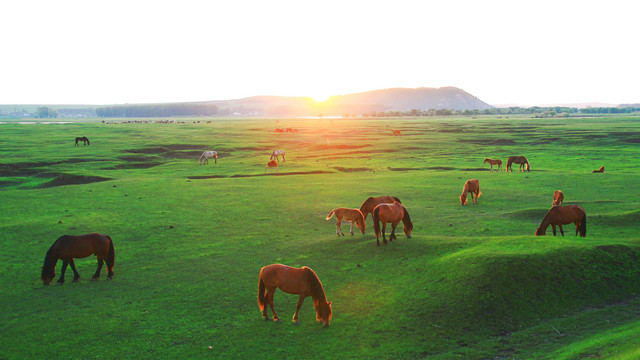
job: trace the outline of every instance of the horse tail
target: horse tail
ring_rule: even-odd
[[[581,221],[580,227],[579,228],[580,236],[582,237],[586,237],[586,213],[585,213]]]
[[[379,209],[377,206],[373,211],[372,215],[374,224],[374,229],[376,237],[378,237],[380,233],[380,226]]]
[[[259,277],[259,283],[258,298],[258,302],[260,310],[261,311],[263,311],[265,306],[265,286],[264,282],[262,278],[262,272],[263,270],[261,269]]]
[[[327,215],[326,220],[329,220],[334,214],[336,210],[337,209],[332,209],[334,210],[330,210],[332,211]]]
[[[109,241],[109,249],[106,261],[108,267],[112,270],[114,265],[115,259],[115,254],[113,242],[111,238],[111,237],[106,235]]]

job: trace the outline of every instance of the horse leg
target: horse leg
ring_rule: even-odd
[[[70,261],[66,258],[63,259],[63,264],[61,272],[61,275],[58,281],[57,280],[57,285],[61,285],[65,282],[64,278],[67,266],[68,266],[69,262]]]
[[[382,229],[383,243],[386,244],[387,242],[385,235],[386,229],[386,223],[383,222],[382,225]]]
[[[397,224],[393,224],[392,222],[392,231],[389,238],[390,240],[391,241],[392,241],[397,238],[395,234],[395,229],[396,231]]]
[[[73,282],[78,282],[78,281],[80,277],[79,273],[77,271],[72,257],[69,262],[69,264],[74,273],[74,277]]]
[[[100,257],[98,257],[98,266],[96,272],[92,278],[90,279],[92,280],[96,280],[99,278],[102,266],[103,266],[103,262],[104,262],[102,258]]]
[[[353,237],[354,233],[354,221],[350,221],[350,233]]]
[[[341,229],[341,225],[342,219],[337,219],[336,225],[337,233],[338,238],[340,235],[344,236],[344,234]]]
[[[298,317],[299,310],[306,296],[304,295],[299,295],[299,300],[298,300],[295,313],[293,317],[293,321],[295,325],[297,325],[299,324]]]
[[[552,225],[552,227],[553,235],[556,236],[556,225]]]
[[[562,225],[558,225],[559,227],[560,232],[563,237],[564,235],[564,234],[563,230]]]
[[[273,301],[276,287],[273,287],[273,289],[267,289],[267,301],[269,304],[271,308],[273,315],[273,320],[276,322],[281,322],[274,308],[274,303]]]

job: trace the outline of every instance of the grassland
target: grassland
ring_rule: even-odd
[[[0,124],[0,358],[242,358],[422,358],[519,359],[638,358],[640,353],[638,310],[640,285],[640,212],[636,192],[640,185],[640,117],[578,119],[480,119],[290,120],[186,120],[187,124],[101,124]],[[259,268],[272,263],[311,267],[319,274],[335,313],[329,329],[318,324],[309,298],[302,307],[299,326],[261,320],[256,299]],[[59,235],[99,232],[112,236],[116,251],[115,280],[88,281],[96,266],[93,258],[76,261],[82,280],[60,286],[43,287],[38,280],[45,252]],[[367,196],[398,195],[414,220],[414,235],[377,248],[369,216],[366,234],[336,238],[334,222],[323,219],[335,207],[358,207]],[[532,236],[558,189],[564,190],[565,204],[578,203],[587,210],[587,238],[574,237],[572,226],[565,226],[566,237]],[[526,155],[533,167],[530,173],[490,173],[483,157],[506,158],[511,155]],[[458,196],[466,179],[479,178],[483,194],[476,205],[460,206]],[[269,152],[284,148],[288,155],[278,175],[263,175]],[[298,297],[278,292],[274,303],[284,321],[292,317]],[[214,148],[221,155],[217,165],[198,166],[200,152]],[[73,147],[74,136],[89,136],[92,145]],[[274,128],[298,128],[300,134],[276,134]],[[391,129],[402,129],[402,137],[391,137]],[[590,173],[604,165],[606,174]]]

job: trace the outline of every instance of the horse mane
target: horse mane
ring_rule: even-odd
[[[323,287],[319,279],[314,271],[310,267],[304,266],[301,268],[304,269],[307,275],[308,280],[310,285],[312,296],[314,303],[314,307],[315,305],[316,309],[319,302],[320,301],[326,302],[326,295]]]
[[[398,197],[393,197],[396,202],[401,203],[402,203]]]
[[[42,269],[41,278],[44,279],[44,276],[47,275],[55,276],[55,267],[57,260],[56,253],[58,243],[67,235],[62,235],[64,236],[59,237],[48,250],[45,256],[44,263]]]
[[[403,206],[404,215],[402,220],[405,225],[409,225],[408,227],[411,231],[413,228],[413,224],[411,220],[408,212],[406,208]]]

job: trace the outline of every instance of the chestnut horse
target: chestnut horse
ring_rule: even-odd
[[[267,169],[271,169],[271,172],[273,172],[273,168],[274,170],[275,168],[276,172],[279,172],[278,163],[274,160],[270,160],[266,166],[265,169],[265,175],[267,170]]]
[[[513,171],[511,167],[513,163],[520,164],[519,171],[523,171],[523,173],[526,166],[526,171],[530,172],[530,165],[526,157],[522,156],[511,156],[509,157],[508,157],[506,169],[507,172],[511,170],[511,172]]]
[[[341,229],[341,224],[343,220],[350,222],[350,231],[351,235],[354,235],[354,223],[356,223],[362,234],[365,234],[365,219],[363,213],[358,209],[344,208],[340,207],[342,208],[333,209],[326,218],[328,221],[334,214],[337,220],[336,225],[336,231],[338,236],[345,236]]]
[[[209,160],[207,159],[212,158],[214,158],[214,162],[217,164],[218,155],[216,151],[206,151],[200,156],[199,160],[199,164],[202,165],[203,163],[203,157],[204,159],[204,163],[207,164],[208,164]]]
[[[75,140],[75,146],[78,146],[79,141],[81,141],[85,144],[83,145],[90,145],[90,142],[88,138],[86,137],[76,137]]]
[[[370,197],[365,200],[362,204],[360,208],[365,220],[368,214],[373,212],[376,206],[382,203],[392,203],[396,202],[401,203],[400,199],[396,197],[388,196],[382,196],[378,197]]]
[[[597,170],[592,171],[592,173],[604,173],[605,169],[604,171],[604,166],[601,167]]]
[[[393,130],[392,135],[395,136],[401,136],[401,131],[399,130]]]
[[[276,287],[287,293],[300,295],[298,301],[293,319],[294,324],[299,324],[298,315],[301,306],[305,298],[310,295],[313,299],[313,303],[316,310],[316,320],[323,323],[324,327],[328,327],[330,323],[332,316],[331,302],[327,302],[326,296],[322,285],[318,277],[314,271],[308,267],[296,268],[280,264],[273,264],[261,268],[259,278],[258,303],[263,319],[268,320],[268,314],[267,305],[269,305],[273,313],[273,320],[277,322],[281,322],[275,310],[273,301]]]
[[[553,205],[562,205],[564,198],[563,192],[560,190],[556,190],[554,193],[552,206]]]
[[[462,194],[460,196],[460,201],[461,205],[466,205],[467,203],[468,194],[471,194],[472,203],[477,205],[478,197],[482,194],[479,187],[479,181],[476,179],[471,179],[466,181],[464,185]],[[475,194],[475,199],[473,198]]]
[[[550,224],[553,230],[553,235],[556,236],[556,230],[555,226],[558,225],[562,236],[564,236],[562,225],[565,224],[575,223],[576,227],[576,235],[580,234],[581,238],[586,236],[586,214],[584,209],[578,205],[561,206],[555,205],[548,212],[543,219],[540,226],[536,230],[535,235],[537,236],[546,234],[546,230]]]
[[[283,150],[274,150],[271,155],[270,158],[270,160],[274,160],[275,157],[275,160],[279,161],[279,156],[282,156],[283,162],[285,161],[285,151]]]
[[[401,220],[404,226],[404,231],[407,238],[411,238],[411,235],[413,227],[408,211],[401,203],[396,202],[394,203],[383,203],[376,206],[372,214],[377,242],[378,247],[380,244],[379,239],[381,232],[383,239],[383,243],[388,243],[385,236],[386,224],[391,223],[392,227],[392,231],[389,238],[389,241],[396,239],[395,232],[396,227]],[[382,232],[380,227],[380,221],[382,224]]]
[[[74,272],[74,277],[73,281],[77,282],[80,276],[76,269],[73,258],[84,258],[94,254],[97,256],[98,264],[97,270],[91,280],[98,280],[104,262],[106,261],[108,274],[107,279],[112,279],[115,256],[113,243],[112,239],[108,236],[97,233],[76,236],[68,235],[63,235],[57,239],[47,252],[45,257],[41,275],[44,285],[48,285],[55,277],[55,267],[58,259],[63,259],[63,264],[60,277],[57,283],[61,286],[64,282],[65,272],[68,264]]]
[[[494,159],[486,158],[484,160],[484,164],[489,163],[490,165],[490,171],[493,172],[493,165],[497,165],[497,171],[500,171],[502,168],[502,164],[503,164],[502,160],[498,159]]]

